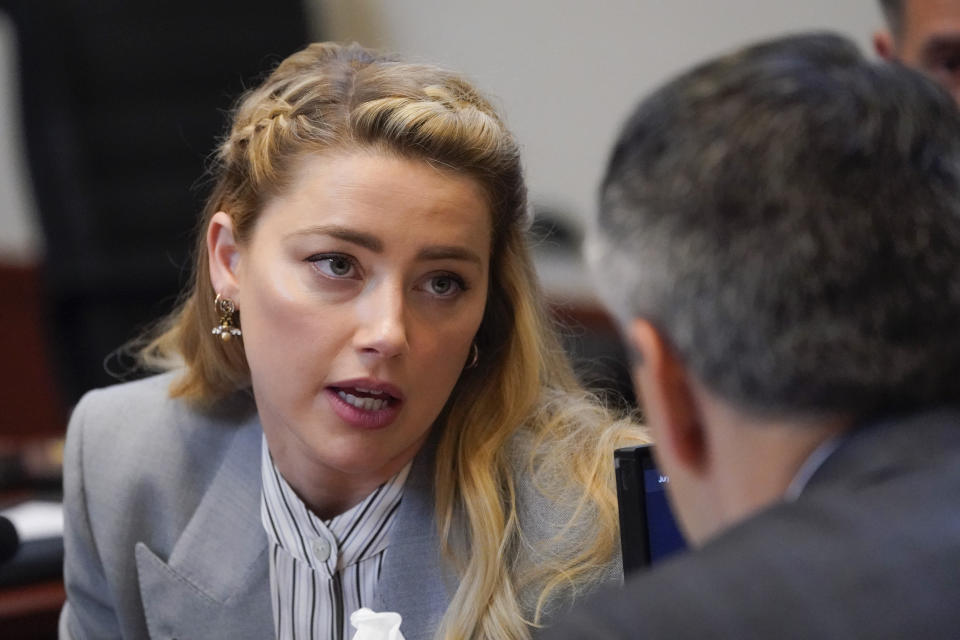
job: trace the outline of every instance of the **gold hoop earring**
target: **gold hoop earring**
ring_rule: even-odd
[[[234,323],[234,318],[236,311],[236,306],[233,300],[223,297],[218,293],[215,299],[215,308],[220,316],[220,323],[212,329],[212,334],[219,337],[224,342],[230,341],[234,336],[238,337],[242,336],[242,331]]]
[[[470,359],[468,363],[465,367],[467,369],[471,369],[476,367],[478,363],[479,359],[479,350],[477,345],[475,342],[471,344],[471,355]]]

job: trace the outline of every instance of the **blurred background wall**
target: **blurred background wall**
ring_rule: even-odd
[[[877,0],[308,0],[308,8],[324,32],[333,39],[352,40],[459,69],[500,100],[510,123],[522,143],[533,201],[579,219],[594,206],[595,190],[617,128],[637,99],[669,76],[705,58],[752,40],[805,29],[830,29],[844,33],[867,49],[872,31],[882,23]]]
[[[189,272],[190,235],[206,191],[202,170],[236,95],[280,59],[312,39],[351,40],[460,70],[498,101],[523,146],[534,208],[545,218],[570,227],[568,237],[557,235],[560,251],[540,251],[541,272],[555,300],[588,307],[593,304],[591,288],[576,255],[577,227],[590,211],[609,146],[628,110],[641,95],[678,71],[710,55],[757,38],[810,28],[838,30],[866,47],[881,18],[874,0],[725,0],[717,3],[698,0],[295,0],[142,0],[0,0],[0,435],[31,431],[41,424],[62,431],[65,414],[84,390],[111,383],[109,354],[173,306]]]

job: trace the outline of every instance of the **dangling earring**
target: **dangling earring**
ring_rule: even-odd
[[[479,350],[477,345],[474,341],[471,346],[471,357],[468,363],[465,368],[468,369],[474,368],[477,366],[479,359]]]
[[[240,329],[234,325],[234,315],[236,311],[236,305],[230,298],[224,298],[218,293],[215,299],[215,307],[220,316],[220,324],[212,329],[212,334],[220,337],[223,342],[229,342],[233,336],[239,337],[243,334]]]

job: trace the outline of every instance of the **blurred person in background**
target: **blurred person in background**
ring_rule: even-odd
[[[517,145],[489,103],[456,74],[433,67],[399,62],[354,45],[315,44],[283,61],[261,86],[244,95],[218,152],[213,190],[203,215],[192,287],[142,352],[144,362],[169,373],[87,394],[75,410],[68,432],[65,475],[67,601],[61,616],[61,637],[350,638],[352,613],[363,607],[398,612],[407,638],[525,638],[595,584],[620,580],[612,450],[643,437],[631,421],[615,419],[577,384],[546,318],[525,241],[527,202]]]
[[[954,638],[960,625],[960,514],[960,265],[960,114],[944,90],[909,68],[865,61],[854,44],[840,37],[815,33],[767,41],[707,62],[666,84],[640,103],[618,139],[603,183],[600,210],[590,242],[593,265],[635,353],[634,375],[671,500],[693,549],[627,582],[622,591],[604,591],[542,635],[548,638],[837,638]]]
[[[876,32],[873,38],[875,50],[884,59],[896,61],[924,72],[941,84],[951,93],[955,101],[960,102],[960,0],[880,0],[880,4],[887,23],[887,29]]]

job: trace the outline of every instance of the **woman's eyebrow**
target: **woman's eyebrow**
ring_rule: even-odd
[[[345,241],[365,248],[377,253],[382,253],[384,249],[384,242],[379,238],[372,234],[337,225],[319,225],[301,229],[288,233],[286,237],[305,235],[325,235]],[[422,248],[417,254],[417,259],[423,261],[450,260],[459,260],[474,263],[479,267],[483,267],[483,260],[478,253],[464,246],[452,245],[436,245]]]
[[[285,235],[288,237],[302,235],[327,235],[368,249],[376,253],[382,253],[384,248],[383,241],[371,234],[336,225],[319,225],[296,230]]]
[[[479,254],[471,250],[461,246],[430,246],[420,250],[417,255],[418,260],[449,260],[447,259],[460,260],[475,263],[478,267],[483,267],[483,262]]]

